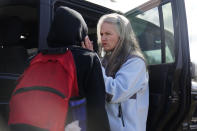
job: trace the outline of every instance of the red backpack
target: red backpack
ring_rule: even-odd
[[[74,96],[78,96],[77,78],[74,60],[71,51],[67,50],[64,54],[47,54],[39,53],[31,62],[29,67],[25,71],[21,77],[18,84],[15,89],[12,95],[10,102],[10,109],[9,120],[8,124],[12,126],[13,125],[28,125],[51,131],[64,131],[66,119],[68,108],[68,102],[70,98]]]

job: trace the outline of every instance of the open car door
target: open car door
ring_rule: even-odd
[[[164,131],[168,130],[173,131],[178,129],[183,121],[190,108],[191,100],[191,86],[190,67],[190,63],[189,48],[187,26],[185,10],[184,4],[184,0],[153,0],[146,3],[130,11],[125,14],[130,21],[138,39],[141,48],[147,60],[150,78],[149,84],[150,90],[150,102],[149,109],[147,130],[154,131]]]

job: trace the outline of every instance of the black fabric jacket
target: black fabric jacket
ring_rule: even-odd
[[[87,103],[87,127],[88,131],[105,131],[109,130],[109,126],[108,121],[107,114],[105,110],[105,87],[103,78],[102,73],[100,62],[96,54],[96,53],[80,48],[72,48],[71,50],[74,57],[75,63],[76,64],[77,76],[79,92],[80,96],[85,97],[86,97]]]

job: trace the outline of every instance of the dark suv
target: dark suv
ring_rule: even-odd
[[[150,102],[147,126],[147,130],[154,131],[163,131],[186,130],[190,130],[191,118],[196,106],[195,93],[191,94],[191,78],[192,76],[190,70],[190,56],[186,17],[184,0],[151,0],[129,11],[124,14],[131,22],[145,57],[147,59],[150,78],[149,84],[150,90]],[[97,52],[96,39],[96,27],[98,19],[104,14],[118,11],[107,8],[103,6],[82,0],[1,0],[0,3],[0,62],[0,109],[2,118],[4,122],[7,122],[8,114],[9,111],[8,104],[11,93],[17,82],[17,80],[28,65],[30,59],[40,50],[48,48],[46,40],[47,34],[56,8],[60,6],[66,6],[74,9],[80,12],[87,23],[89,30],[89,38],[95,42],[95,49]],[[122,12],[117,12],[122,14]]]

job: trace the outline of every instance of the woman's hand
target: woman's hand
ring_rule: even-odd
[[[83,48],[90,49],[88,50],[94,51],[93,46],[92,40],[91,42],[88,36],[85,37],[85,42],[82,41],[81,44]]]

